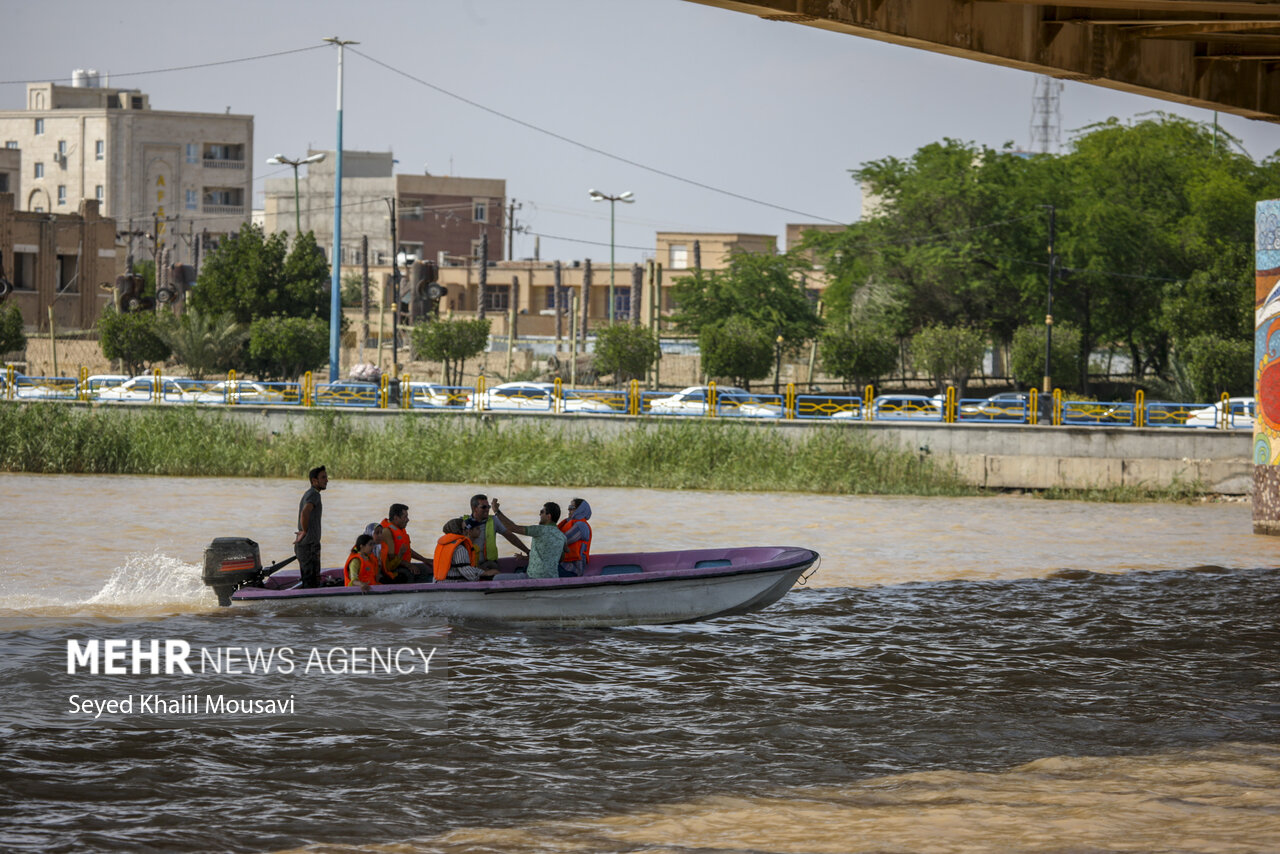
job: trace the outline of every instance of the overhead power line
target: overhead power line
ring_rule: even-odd
[[[112,72],[108,76],[112,78],[132,77],[216,67],[265,59],[327,48],[326,43],[304,47],[233,59],[180,66],[175,66],[144,71],[124,72]],[[0,85],[24,85],[32,83],[52,82],[57,83],[73,80],[67,76],[59,78],[49,78],[0,81]]]
[[[731,191],[689,178],[618,155],[505,113],[448,90],[375,58],[352,47],[351,52],[389,71],[446,96],[502,119],[606,158],[682,183],[732,198],[815,220],[836,224],[846,224],[841,221],[787,207]]]

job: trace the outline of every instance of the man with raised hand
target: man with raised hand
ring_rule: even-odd
[[[559,562],[565,546],[565,535],[557,526],[561,513],[559,505],[554,502],[545,502],[540,511],[538,524],[524,526],[516,524],[504,515],[500,508],[499,502],[496,498],[491,501],[493,511],[499,521],[512,533],[530,537],[529,559],[527,572],[530,578],[559,578]]]

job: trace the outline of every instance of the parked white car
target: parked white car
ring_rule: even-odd
[[[759,396],[737,387],[727,386],[718,386],[716,392],[717,414],[723,416],[761,418],[778,418],[782,416],[782,409],[780,405],[767,402]],[[701,416],[706,414],[710,386],[695,386],[686,388],[672,396],[650,400],[647,412],[659,414]]]
[[[437,408],[465,406],[470,396],[465,390],[427,382],[410,382],[408,387],[413,406]]]
[[[149,374],[134,377],[117,386],[106,388],[96,393],[94,399],[102,401],[148,401],[153,399],[154,377]],[[187,378],[176,378],[164,376],[160,381],[160,393],[162,402],[179,402],[186,403],[195,401],[198,392],[194,381]]]
[[[196,402],[207,404],[222,404],[230,402],[237,404],[266,404],[283,402],[285,398],[283,391],[265,386],[259,383],[245,380],[225,380],[211,386],[196,394],[194,398]]]
[[[1228,400],[1228,416],[1227,427],[1233,429],[1251,429],[1255,426],[1256,402],[1254,397],[1233,397]],[[1220,427],[1222,423],[1222,401],[1211,406],[1194,410],[1186,417],[1185,426],[1192,427]]]
[[[939,396],[930,397],[922,395],[900,394],[876,396],[872,403],[872,416],[874,420],[889,420],[912,419],[942,420],[943,399]]]
[[[569,413],[578,412],[612,413],[616,411],[604,401],[581,397],[575,391],[562,391],[561,400],[555,401],[555,383],[539,382],[512,382],[501,384],[486,390],[480,398],[484,410],[543,412],[560,411]],[[475,394],[467,396],[465,406],[469,409],[475,409],[477,402]]]

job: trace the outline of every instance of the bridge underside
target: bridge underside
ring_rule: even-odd
[[[1271,122],[1280,122],[1280,59],[1280,2],[1245,0],[1078,0],[1070,5],[1023,0],[695,0],[701,4],[1006,66],[1066,80],[1078,81]]]

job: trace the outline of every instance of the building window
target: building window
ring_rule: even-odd
[[[486,199],[473,199],[473,221],[479,223],[488,223],[487,215],[488,203]]]
[[[185,192],[185,206],[187,210],[197,210],[199,201],[197,191],[193,189],[187,189]]]
[[[36,118],[35,121],[35,129],[34,131],[35,135],[44,135],[44,118]]]
[[[78,286],[79,272],[79,257],[75,255],[56,255],[55,272],[57,279],[57,293],[76,293],[80,290]]]
[[[40,179],[44,177],[44,164],[39,162],[34,164],[34,176],[36,179]]]
[[[207,161],[211,160],[220,161],[244,161],[244,144],[236,144],[206,143],[204,146],[203,159]]]
[[[505,311],[509,309],[510,303],[510,285],[488,285],[486,289],[486,296],[485,305],[487,310],[498,311]]]
[[[140,96],[130,96],[131,109],[140,110],[143,108],[143,98]]]
[[[205,207],[243,207],[243,188],[229,188],[207,187],[204,191],[203,203]]]
[[[97,140],[95,144],[95,160],[103,160],[105,155],[105,142],[102,140]]]
[[[478,263],[480,259],[482,241],[478,239],[474,239],[470,241],[471,247],[471,259]]]
[[[567,311],[570,298],[570,287],[562,285],[560,289],[560,298],[558,307],[562,313]],[[555,295],[556,287],[552,286],[545,289],[546,295],[545,308],[553,310],[557,308]]]
[[[669,249],[669,265],[671,269],[688,269],[688,249],[687,245],[682,245],[672,244]]]
[[[619,290],[615,287],[614,302],[614,315],[615,319],[629,319],[631,315],[631,291],[629,287],[625,287]]]
[[[105,199],[105,193],[103,185],[95,185],[95,198],[101,206]]]
[[[7,140],[4,146],[8,149],[16,149],[20,146],[16,140]]]
[[[60,207],[66,205],[67,201],[66,185],[58,185],[57,190],[57,203]]]
[[[186,162],[190,164],[194,164],[199,162],[200,158],[198,145],[194,143],[189,143],[185,145],[186,158]]]
[[[13,285],[16,290],[27,291],[36,291],[36,253],[15,252],[13,256],[14,262],[14,268]]]
[[[420,204],[416,204],[403,207],[403,219],[417,221],[423,220],[423,209]]]
[[[67,144],[66,140],[59,140],[57,144],[57,150],[60,157],[65,157],[67,153]]]
[[[9,177],[8,173],[0,173],[0,192],[9,192]]]

